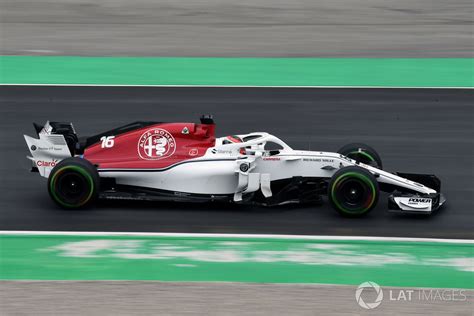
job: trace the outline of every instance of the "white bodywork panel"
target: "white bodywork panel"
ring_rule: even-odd
[[[235,192],[238,182],[238,177],[234,170],[236,165],[235,160],[227,160],[223,161],[205,161],[190,163],[183,163],[163,171],[149,170],[137,171],[99,172],[101,177],[110,177],[115,178],[117,184],[137,186],[158,189],[199,194],[229,194]]]

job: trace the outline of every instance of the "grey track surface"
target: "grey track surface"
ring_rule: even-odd
[[[474,238],[473,163],[474,159],[473,118],[473,90],[387,89],[310,89],[186,88],[64,87],[14,87],[2,86],[0,90],[0,141],[2,152],[0,163],[2,197],[0,201],[0,230],[129,231],[170,232],[359,235],[454,238]],[[79,134],[85,137],[136,120],[177,121],[196,121],[201,113],[214,113],[219,136],[256,131],[267,131],[280,137],[295,148],[334,151],[346,143],[360,141],[373,145],[380,152],[386,170],[421,173],[434,173],[442,179],[442,190],[448,199],[446,207],[432,217],[405,216],[387,213],[386,196],[382,195],[378,206],[368,217],[361,219],[348,219],[340,217],[326,203],[322,206],[289,206],[274,208],[244,207],[234,205],[212,204],[199,205],[175,203],[102,203],[93,209],[84,211],[62,211],[51,202],[47,192],[45,180],[38,175],[29,173],[30,162],[24,157],[29,154],[21,134],[34,135],[31,121],[43,123],[47,120],[73,121]]]
[[[90,0],[0,0],[0,54],[26,55],[47,54],[59,55],[136,56],[256,56],[382,57],[473,57],[473,25],[474,5],[471,0],[333,0],[329,1],[297,0],[293,1],[271,0]]]
[[[196,283],[174,283],[126,281],[59,281],[55,282],[39,281],[0,281],[0,308],[3,315],[159,315],[351,315],[355,314],[370,315],[472,315],[474,300],[474,290],[455,290],[454,297],[460,301],[420,300],[419,292],[423,289],[413,289],[412,301],[391,301],[389,291],[394,291],[393,297],[397,297],[400,288],[383,288],[385,300],[374,310],[366,310],[358,306],[355,297],[355,286],[308,285],[283,284]],[[372,303],[376,296],[375,292],[363,292],[362,298]],[[445,297],[453,292],[447,290]]]

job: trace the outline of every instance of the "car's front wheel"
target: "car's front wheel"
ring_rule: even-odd
[[[337,152],[347,157],[355,160],[362,163],[370,165],[379,169],[383,169],[382,161],[380,156],[375,149],[370,146],[366,144],[360,143],[350,143],[340,148]]]
[[[94,202],[98,196],[100,182],[98,173],[95,167],[87,160],[75,157],[71,157],[63,160],[56,165],[51,172],[48,179],[48,190],[51,197],[58,205],[64,208],[73,209],[83,208],[88,206]]]
[[[329,183],[328,188],[328,194],[329,200],[334,208],[341,214],[345,216],[354,217],[363,216],[372,210],[377,204],[379,196],[379,190],[377,181],[373,175],[367,170],[357,166],[349,166],[340,169],[334,174]]]

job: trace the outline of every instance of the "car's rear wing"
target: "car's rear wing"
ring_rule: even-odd
[[[42,177],[48,177],[50,172],[56,165],[60,161],[73,155],[73,150],[77,137],[71,123],[48,122],[42,127],[37,124],[34,124],[35,129],[39,138],[35,138],[25,135],[24,137],[31,154],[31,156],[26,157],[32,161],[32,171],[38,171]]]

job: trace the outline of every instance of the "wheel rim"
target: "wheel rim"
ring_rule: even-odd
[[[348,179],[341,183],[338,189],[340,190],[346,204],[353,206],[357,206],[363,203],[364,197],[367,191],[361,182],[357,179]]]
[[[376,188],[370,179],[363,175],[355,172],[351,172],[342,175],[337,178],[332,186],[331,193],[332,200],[337,207],[337,208],[346,213],[353,214],[360,214],[369,210],[373,205],[376,199]]]
[[[94,190],[94,185],[91,176],[81,168],[74,166],[66,166],[57,171],[53,176],[50,183],[50,190],[54,199],[60,204],[66,207],[79,207],[87,203],[92,197]]]

